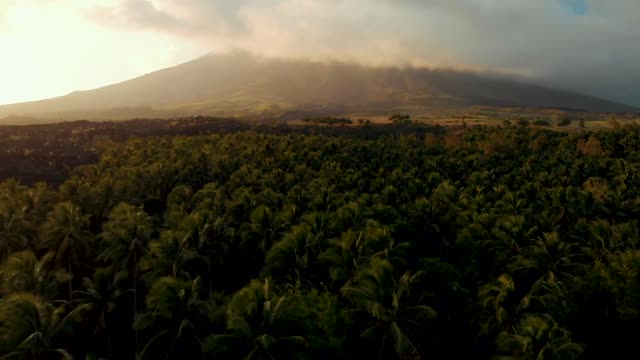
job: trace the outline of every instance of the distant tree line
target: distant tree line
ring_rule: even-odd
[[[350,125],[354,122],[348,117],[343,117],[325,116],[327,117],[311,118],[306,118],[301,121],[308,123],[318,124],[331,125]]]
[[[388,118],[394,124],[410,124],[411,122],[411,118],[409,114],[394,114]]]

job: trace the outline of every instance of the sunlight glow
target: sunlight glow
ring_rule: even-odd
[[[142,74],[186,61],[203,54],[207,49],[191,43],[177,40],[165,34],[130,31],[126,33],[96,25],[86,14],[93,0],[62,0],[56,3],[25,0],[10,4],[0,16],[0,104],[28,101],[64,95],[75,90],[91,89],[128,79]]]

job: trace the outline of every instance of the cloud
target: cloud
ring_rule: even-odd
[[[240,1],[173,0],[121,0],[113,6],[102,6],[94,8],[89,14],[92,19],[109,26],[126,27],[142,30],[146,30],[169,33],[175,35],[198,39],[211,37],[215,34],[239,34],[246,30],[245,25],[237,15],[238,10],[248,2]]]
[[[373,65],[406,64],[486,69],[516,73],[530,77],[540,83],[640,105],[640,47],[640,24],[637,20],[640,3],[636,0],[423,0],[98,0],[83,10],[88,19],[112,31],[158,34],[205,49],[222,52],[240,49],[270,56],[349,60]]]

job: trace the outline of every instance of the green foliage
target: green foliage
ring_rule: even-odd
[[[413,285],[417,282],[423,273],[418,273],[413,275],[408,272],[398,278],[394,273],[394,268],[389,261],[378,258],[372,258],[366,266],[360,269],[353,279],[341,289],[341,293],[348,299],[353,308],[350,315],[362,337],[372,340],[371,345],[379,344],[379,356],[384,357],[394,354],[400,356],[412,358],[418,356],[419,350],[416,337],[426,332],[426,320],[436,317],[436,311],[430,307],[420,303],[420,296],[411,292]],[[362,312],[369,320],[362,320],[359,316]]]
[[[455,128],[448,131],[416,125],[406,126],[304,127],[306,132],[340,131],[339,136],[301,135],[274,129],[277,134],[242,132],[225,135],[136,138],[105,148],[97,163],[76,168],[57,191],[42,183],[29,187],[11,179],[0,184],[0,356],[22,359],[92,358],[153,359],[211,358],[368,359],[473,358],[484,359],[578,359],[621,358],[634,352],[640,318],[640,227],[640,129],[634,128],[565,134],[538,127],[519,126]],[[398,114],[399,123],[410,119]]]
[[[52,304],[40,302],[37,298],[30,294],[24,293],[16,293],[0,301],[0,353],[8,358],[29,359],[68,359],[72,358],[64,348],[58,347],[64,334],[69,318],[66,314],[66,307],[57,307]]]
[[[161,277],[153,284],[146,298],[146,310],[135,320],[134,329],[146,332],[148,340],[140,352],[139,357],[145,359],[195,357],[201,354],[200,340],[206,332],[210,319],[210,304],[200,298],[199,294],[201,283],[199,277],[193,281],[182,281],[173,277]]]
[[[231,299],[227,308],[227,334],[221,335],[210,335],[205,341],[205,348],[207,352],[215,357],[220,356],[253,359],[268,359],[285,357],[304,349],[307,343],[304,337],[287,333],[291,330],[290,322],[297,320],[294,310],[287,301],[286,297],[277,295],[274,291],[270,278],[263,281],[252,280],[249,285],[238,291]]]

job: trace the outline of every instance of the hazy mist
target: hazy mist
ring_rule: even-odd
[[[640,46],[640,24],[637,20],[640,4],[637,0],[508,0],[321,0],[131,0],[97,1],[61,0],[55,2],[58,20],[68,18],[81,19],[69,33],[78,35],[61,49],[49,48],[44,51],[66,51],[73,55],[77,46],[87,46],[87,34],[96,33],[103,37],[95,45],[101,49],[95,52],[96,65],[106,66],[108,59],[113,66],[122,68],[96,80],[94,87],[130,78],[137,71],[143,73],[180,62],[210,51],[219,52],[241,49],[267,56],[319,59],[336,59],[378,65],[422,65],[457,68],[484,69],[527,76],[539,83],[632,104],[640,105]],[[19,3],[37,10],[52,5],[51,1],[26,0]],[[88,82],[77,82],[75,77],[83,77],[79,71],[67,75],[68,83],[87,88],[93,86]],[[5,13],[16,1],[0,4],[0,11]],[[162,54],[163,50],[171,54],[154,61],[149,54]],[[111,35],[124,41],[127,45],[115,46]],[[94,61],[94,54],[83,54],[85,63]],[[12,35],[2,34],[0,44],[7,40]],[[84,26],[93,29],[81,37]],[[7,20],[0,15],[0,29]],[[33,69],[11,69],[26,73]],[[128,62],[137,62],[135,69]],[[148,59],[146,69],[142,60]]]

